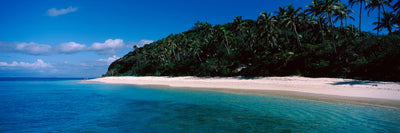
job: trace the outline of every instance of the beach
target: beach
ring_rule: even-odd
[[[350,79],[330,78],[310,78],[297,76],[283,77],[265,77],[253,78],[231,77],[210,77],[206,78],[192,77],[162,77],[147,76],[143,77],[106,77],[89,80],[89,82],[97,82],[113,84],[128,84],[144,86],[162,86],[176,88],[199,89],[218,91],[238,92],[276,95],[317,100],[335,100],[374,104],[379,105],[400,107],[400,83],[396,82],[367,81]]]

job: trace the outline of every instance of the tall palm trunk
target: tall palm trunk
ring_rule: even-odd
[[[346,33],[346,29],[348,25],[347,22],[347,18],[345,18],[345,28],[343,28],[343,31],[345,35],[346,40],[348,36],[348,34]]]
[[[386,13],[385,10],[383,3],[382,5],[383,13],[385,14]]]
[[[321,34],[323,43],[326,48],[325,41],[323,31],[321,22],[319,18],[318,17],[318,21]]]
[[[173,44],[171,45],[170,43],[172,51],[175,59],[175,61],[180,61],[179,52],[178,54],[175,50],[175,46],[174,48]]]
[[[230,48],[227,37],[225,36],[227,35],[224,35],[225,41],[224,45],[227,50],[228,54],[229,56],[230,54]]]
[[[335,43],[334,33],[333,29],[334,31],[333,20],[332,22],[333,13],[332,12],[327,15],[329,15],[330,29],[331,29],[332,43],[331,44],[334,50],[334,53],[337,54]]]
[[[341,32],[343,32],[344,31],[343,20],[342,18],[341,20]]]
[[[290,43],[287,32],[287,30],[283,31],[285,32],[285,36],[288,44]]]
[[[198,53],[196,53],[197,56],[200,62],[202,62],[202,60]]]
[[[249,48],[250,47],[245,44],[245,42],[243,32],[241,30],[240,37],[241,35],[242,45],[245,45]]]
[[[179,62],[181,60],[179,52],[179,48],[177,51],[177,56]]]
[[[384,4],[382,4],[383,14],[387,13],[385,11]],[[379,20],[380,22],[380,18],[379,16]],[[379,15],[380,17],[380,14]],[[379,30],[378,29],[378,31],[379,31]]]
[[[296,34],[297,44],[298,42],[299,47],[301,47],[301,43],[300,40],[296,27],[294,23],[292,23],[292,25],[294,28],[294,30]]]
[[[380,14],[380,5],[378,8],[378,28],[380,25],[380,17],[381,19]],[[379,29],[377,29],[377,37],[379,37]]]
[[[172,50],[175,60],[177,61],[177,57],[174,49],[173,47]]]

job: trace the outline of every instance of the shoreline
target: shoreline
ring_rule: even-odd
[[[322,101],[333,101],[352,102],[366,104],[370,104],[382,106],[388,106],[400,108],[400,82],[365,81],[350,79],[328,78],[311,78],[294,76],[292,77],[267,77],[251,78],[229,77],[213,77],[209,78],[191,77],[158,77],[148,76],[146,77],[106,77],[88,80],[84,82],[97,82],[111,84],[128,84],[142,86],[152,88],[176,88],[189,89],[204,90],[228,92],[233,92],[280,96]]]

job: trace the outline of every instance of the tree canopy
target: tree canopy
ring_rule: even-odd
[[[164,38],[142,47],[137,47],[123,57],[113,62],[104,76],[135,75],[143,76],[147,75],[156,76],[252,76],[280,76],[297,75],[315,77],[332,77],[395,81],[400,81],[400,46],[398,2],[396,6],[387,6],[395,9],[391,12],[383,12],[384,17],[378,19],[376,30],[388,29],[391,35],[378,36],[368,32],[361,31],[353,25],[347,25],[347,19],[352,19],[353,12],[338,0],[314,0],[304,10],[291,5],[278,8],[275,13],[262,12],[257,20],[243,19],[239,16],[235,18],[229,23],[218,25],[213,25],[207,22],[197,22],[192,29],[178,34],[172,34]],[[348,1],[352,4],[359,2],[360,6],[365,2],[370,3],[370,1]],[[340,23],[340,27],[336,27],[334,23]]]

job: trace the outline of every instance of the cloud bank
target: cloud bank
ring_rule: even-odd
[[[60,9],[52,8],[47,11],[47,15],[50,16],[54,17],[56,16],[63,15],[69,13],[74,12],[78,10],[78,8],[76,7],[69,6],[68,8],[64,9]]]
[[[16,46],[15,50],[20,52],[36,55],[45,54],[49,54],[51,51],[52,47],[49,45],[33,43],[34,42],[29,42],[31,43],[20,43],[16,44]]]
[[[103,54],[115,54],[119,49],[123,48],[125,44],[124,43],[122,39],[118,39],[112,40],[113,39],[109,39],[104,42],[105,43],[100,43],[96,42],[92,44],[93,45],[89,47],[89,50],[97,51],[98,53]]]
[[[43,60],[39,59],[37,59],[37,61],[33,63],[22,62],[18,62],[14,61],[13,62],[9,64],[6,62],[0,62],[0,67],[21,67],[34,69],[43,68],[48,68],[53,66],[48,63],[45,63]]]
[[[0,41],[0,52],[15,52],[33,55],[42,55],[63,54],[71,54],[81,52],[93,51],[99,54],[115,55],[113,54],[115,54],[122,49],[126,49],[127,48],[132,49],[134,45],[141,47],[147,44],[154,42],[155,41],[149,40],[142,40],[138,42],[128,42],[126,45],[122,39],[107,39],[104,43],[96,42],[89,46],[75,42],[70,42],[62,43],[58,45],[54,45],[54,46],[46,44],[40,44],[33,42],[28,43],[24,42],[10,42]]]
[[[155,41],[151,40],[142,40],[138,42],[138,48],[140,46],[141,47],[147,44],[153,43]]]
[[[111,56],[113,57],[109,57],[106,59],[99,59],[96,61],[105,62],[108,64],[110,64],[114,61],[120,58],[121,57],[117,57],[116,55]]]
[[[133,49],[134,46],[141,47],[142,47],[147,44],[153,43],[155,41],[151,40],[141,40],[138,42],[129,42],[127,46],[125,47],[132,49]]]
[[[75,53],[86,50],[87,48],[87,46],[85,45],[74,42],[70,42],[66,43],[63,43],[58,46],[58,48],[56,48],[59,53]]]

